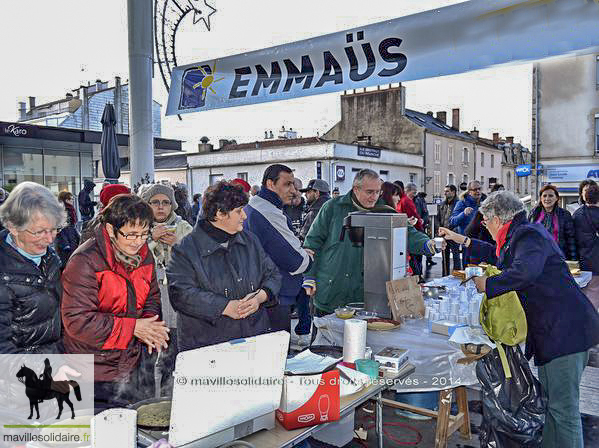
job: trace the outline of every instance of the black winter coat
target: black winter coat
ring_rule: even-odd
[[[580,266],[581,270],[590,271],[595,275],[599,275],[599,207],[590,207],[584,205],[576,210],[573,216],[576,235],[577,246],[579,252]]]
[[[59,301],[61,293],[60,284],[60,271],[61,263],[55,252],[49,247],[39,267],[21,255],[5,241],[9,230],[5,230],[0,233],[0,353],[61,353],[61,325]]]
[[[511,291],[516,291],[525,310],[528,326],[526,353],[528,359],[534,354],[536,365],[543,365],[559,357],[588,350],[599,342],[599,315],[573,278],[557,244],[541,224],[532,224],[527,221],[525,211],[513,218],[498,260],[495,246],[473,239],[470,249],[477,256],[502,270],[501,274],[486,279],[486,294],[490,299]]]
[[[79,208],[82,220],[86,221],[94,217],[94,207],[98,204],[94,201],[92,201],[90,195],[93,190],[96,184],[90,180],[86,179],[84,182],[84,188],[79,192],[78,197]]]
[[[308,233],[322,206],[331,198],[327,193],[322,193],[321,191],[319,198],[313,203],[308,207],[306,217],[305,215],[299,237],[301,241],[305,240]]]
[[[235,339],[254,336],[268,332],[270,328],[270,321],[265,308],[267,302],[263,303],[258,311],[244,319],[235,320],[222,314],[229,301],[243,298],[248,294],[261,288],[267,288],[276,297],[281,287],[281,276],[278,269],[264,251],[258,239],[254,234],[244,231],[237,233],[225,248],[205,232],[200,225],[196,225],[192,233],[186,236],[179,245],[173,246],[172,257],[167,268],[167,275],[171,305],[177,313],[177,332],[179,349],[183,351],[229,341]]]
[[[57,235],[55,242],[56,251],[61,261],[63,268],[65,267],[67,262],[71,255],[77,248],[79,246],[80,236],[74,225],[69,225],[61,230]]]
[[[574,222],[570,213],[570,212],[558,206],[556,206],[553,212],[557,214],[559,228],[558,235],[558,239],[557,243],[564,254],[567,260],[578,260],[578,255]],[[542,206],[539,205],[531,211],[528,218],[531,223],[536,222],[542,210]]]

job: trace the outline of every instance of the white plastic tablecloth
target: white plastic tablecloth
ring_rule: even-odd
[[[447,286],[451,287],[455,286],[459,286],[460,280],[455,277],[451,276],[445,276],[447,277],[438,278],[430,281],[425,284],[425,286]],[[588,285],[592,278],[592,272],[586,271],[581,271],[579,276],[573,276],[577,284],[582,288]]]
[[[368,330],[367,337],[367,346],[371,348],[374,354],[388,346],[408,349],[409,362],[415,366],[416,371],[402,382],[395,385],[393,389],[403,392],[411,392],[441,390],[462,385],[470,385],[478,383],[475,372],[475,363],[464,365],[458,364],[456,360],[465,357],[458,345],[448,341],[449,337],[427,332],[428,325],[425,319],[415,319],[407,321],[398,328],[390,331],[376,331]],[[334,314],[320,318],[315,317],[314,322],[319,331],[314,345],[330,345],[343,346],[343,338],[344,320],[338,318]]]

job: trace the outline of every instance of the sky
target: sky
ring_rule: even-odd
[[[0,18],[0,35],[4,44],[0,94],[0,121],[17,121],[17,101],[26,101],[27,96],[35,96],[38,104],[58,99],[82,84],[100,79],[113,81],[116,75],[128,80],[127,0],[3,0]],[[206,0],[218,10],[211,16],[211,32],[203,26],[193,25],[190,15],[181,25],[177,34],[177,58],[180,65],[268,47],[458,3],[454,0],[375,0],[368,2],[353,0],[305,0],[298,2],[267,0],[246,1],[232,0]],[[481,137],[491,137],[493,132],[515,137],[515,141],[530,147],[531,121],[532,63],[491,68],[468,73],[405,83],[408,108],[423,111],[447,111],[449,120],[452,108],[461,108],[461,130],[479,129]],[[222,138],[244,142],[262,140],[265,131],[291,127],[304,137],[322,135],[340,119],[339,93],[335,93],[235,108],[216,110],[184,115],[182,120],[176,117],[165,117],[167,93],[156,68],[153,84],[153,98],[163,105],[162,136],[186,141],[193,146],[205,135],[215,144]]]

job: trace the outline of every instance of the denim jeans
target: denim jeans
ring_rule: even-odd
[[[584,444],[583,440],[582,425],[579,409],[579,392],[582,373],[588,362],[590,352],[584,351],[557,358],[538,368],[539,378],[548,399],[548,406],[543,434],[542,448],[549,448],[583,448]]]

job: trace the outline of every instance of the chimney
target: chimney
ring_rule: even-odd
[[[269,135],[269,139],[274,139],[274,135],[272,131],[273,130],[270,130]]]
[[[22,121],[26,119],[26,103],[24,102],[19,102],[18,105],[18,112],[19,120]]]
[[[427,111],[426,114],[432,117],[433,117],[433,112],[431,111]]]
[[[470,133],[470,135],[476,139],[480,138],[479,137],[479,131],[475,129],[473,129]]]
[[[102,89],[102,83],[101,79],[96,79],[96,83],[95,81],[96,87],[96,92]]]
[[[265,140],[268,139],[268,133],[265,129],[264,134],[264,138]]]
[[[453,109],[452,110],[452,126],[451,124],[452,129],[459,131],[460,125],[460,110],[459,108],[455,108]]]
[[[36,98],[32,96],[30,96],[29,99],[29,107],[30,111],[35,108]]]
[[[443,123],[446,124],[447,115],[445,111],[438,111],[436,114],[436,118]]]
[[[67,92],[65,97],[67,97],[65,98],[69,100],[73,99],[73,94],[69,92]]]
[[[200,143],[198,145],[198,152],[201,153],[206,153],[212,151],[213,151],[213,145],[208,143],[209,142],[208,138],[204,136],[200,139]]]
[[[400,83],[400,112],[401,116],[404,116],[405,114],[406,93],[406,87],[404,86]]]
[[[493,144],[495,145],[499,144],[500,139],[499,134],[500,133],[493,133]]]
[[[510,137],[506,137],[506,141],[510,144],[513,144],[514,142],[514,137],[512,136],[508,136]]]

